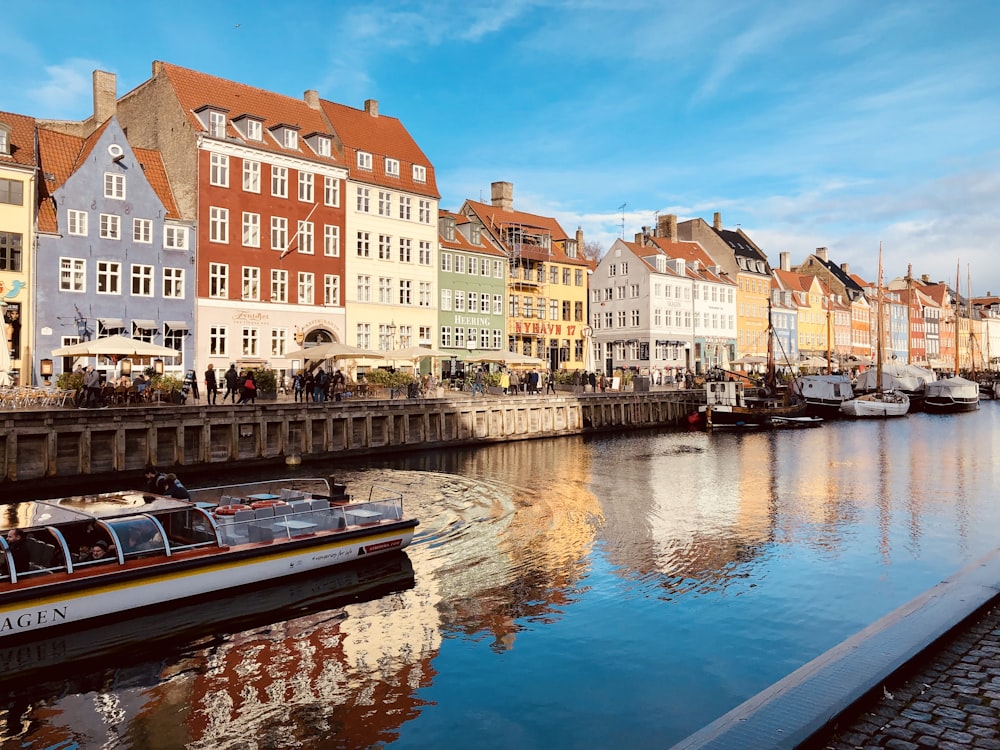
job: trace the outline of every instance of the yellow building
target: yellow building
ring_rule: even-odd
[[[826,359],[828,347],[832,348],[833,342],[828,342],[829,327],[826,306],[827,293],[819,278],[780,268],[774,271],[774,276],[780,288],[792,292],[798,308],[798,346],[801,357],[814,356]]]
[[[508,350],[540,358],[554,371],[584,369],[584,330],[586,326],[588,273],[593,267],[582,255],[582,231],[578,230],[575,238],[570,238],[554,218],[513,210],[513,185],[505,181],[492,184],[492,205],[466,200],[459,213],[477,217],[484,229],[507,254],[509,268],[507,306]]]
[[[5,359],[0,357],[0,370],[5,370],[21,384],[37,382],[37,374],[25,370],[30,367],[33,317],[31,265],[37,190],[36,185],[37,164],[35,142],[35,122],[32,118],[0,111],[0,299],[4,321],[4,340],[12,361],[7,369]],[[5,381],[9,374],[0,371],[0,382]]]

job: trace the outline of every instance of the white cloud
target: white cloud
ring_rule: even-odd
[[[46,79],[31,90],[30,98],[40,109],[32,114],[41,117],[66,118],[82,119],[90,114],[90,104],[92,100],[92,75],[94,70],[112,70],[98,61],[79,58],[71,58],[59,64],[45,66]]]

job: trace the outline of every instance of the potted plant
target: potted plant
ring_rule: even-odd
[[[257,398],[267,400],[275,400],[277,397],[277,374],[273,369],[267,368],[253,369],[255,381],[257,386]]]

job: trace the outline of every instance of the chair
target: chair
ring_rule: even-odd
[[[329,501],[325,500],[317,499],[313,499],[309,501],[310,507],[313,510],[323,510],[328,509],[330,505]]]
[[[274,517],[275,513],[275,508],[271,506],[254,509],[255,518],[260,519],[269,519]]]

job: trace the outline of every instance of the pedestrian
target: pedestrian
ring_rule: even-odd
[[[597,384],[597,377],[596,372],[592,371],[588,375],[588,381],[590,386],[590,390],[592,393],[596,392]]]
[[[301,371],[297,371],[292,380],[293,394],[294,402],[305,401],[304,391],[305,385],[305,379]]]
[[[226,371],[225,376],[226,390],[223,397],[223,403],[230,397],[235,405],[237,396],[240,392],[241,381],[239,372],[237,372],[235,363],[231,363],[230,368]]]
[[[99,408],[101,404],[100,390],[101,390],[100,374],[92,365],[87,367],[83,380],[84,394],[84,402],[82,408]]]
[[[214,365],[210,363],[205,373],[206,398],[208,405],[217,405],[218,385]]]
[[[484,376],[482,367],[478,367],[475,373],[472,386],[472,394],[474,398],[477,392],[485,396],[484,383]]]
[[[253,371],[247,371],[242,377],[244,378],[242,387],[242,391],[240,399],[238,403],[242,404],[246,403],[253,404],[255,403],[257,389],[255,377]]]
[[[317,371],[314,378],[313,398],[313,402],[322,402],[326,400],[327,378],[326,373],[321,366]]]

